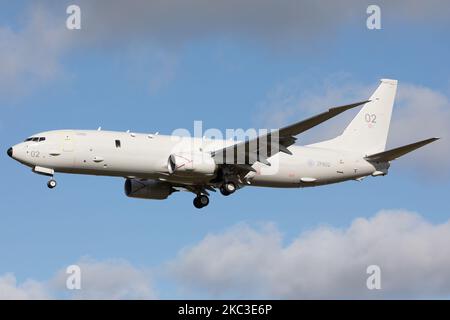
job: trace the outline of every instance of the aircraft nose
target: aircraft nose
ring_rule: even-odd
[[[13,149],[11,146],[7,151],[8,156],[11,157],[13,156]]]

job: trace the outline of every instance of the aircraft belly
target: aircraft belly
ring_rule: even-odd
[[[271,167],[257,162],[254,166],[255,172],[250,172],[247,177],[251,184],[255,186],[280,187],[293,188],[299,186],[299,181],[298,177],[293,170],[292,165],[277,155],[271,158]]]
[[[333,151],[316,149],[301,147],[292,147],[293,155],[280,154],[271,159],[272,166],[268,167],[262,164],[255,165],[256,172],[250,179],[251,185],[271,187],[308,187],[334,183],[359,178],[369,174],[374,170],[365,161],[361,162],[358,157]]]

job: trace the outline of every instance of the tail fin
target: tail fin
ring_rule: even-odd
[[[369,100],[346,128],[342,134],[334,139],[318,143],[313,145],[318,147],[322,147],[360,152],[367,155],[381,152],[385,150],[391,118],[392,110],[396,93],[397,85],[397,80],[382,79],[380,85],[372,95]]]

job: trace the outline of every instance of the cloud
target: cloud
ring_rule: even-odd
[[[99,261],[87,258],[83,258],[75,264],[81,268],[81,290],[68,290],[66,287],[66,282],[68,275],[65,268],[57,272],[53,278],[47,281],[38,281],[30,279],[26,280],[22,284],[18,284],[14,275],[9,273],[0,276],[0,299],[59,299],[63,298],[74,299],[155,299],[156,295],[151,282],[151,275],[147,270],[134,267],[128,262],[124,260],[111,260]]]
[[[50,296],[45,285],[40,282],[33,280],[25,280],[22,284],[18,284],[15,276],[11,273],[7,273],[0,276],[0,300],[4,300],[8,299],[15,300],[33,300],[46,299],[50,298]]]
[[[89,30],[88,36],[94,39],[101,39],[112,43],[125,40],[132,41],[143,38],[166,47],[178,47],[183,44],[201,39],[225,37],[259,43],[276,50],[279,45],[284,48],[295,47],[304,40],[313,41],[319,37],[329,37],[353,21],[360,21],[365,28],[366,10],[371,1],[349,0],[334,1],[294,0],[275,1],[271,0],[252,0],[246,1],[232,0],[226,1],[180,0],[151,1],[141,0],[123,1],[119,0],[80,1],[86,26]],[[448,22],[444,11],[450,4],[437,0],[426,2],[416,0],[412,1],[382,1],[377,3],[382,9],[383,18],[387,20],[425,21],[434,23],[438,21]]]
[[[197,244],[182,251],[170,265],[171,271],[181,285],[187,290],[204,292],[215,297],[252,297],[297,299],[310,298],[409,298],[449,297],[450,291],[450,222],[433,225],[415,213],[400,210],[380,211],[373,219],[359,218],[353,221],[349,227],[341,229],[325,226],[300,234],[292,241],[286,244],[280,232],[274,227],[270,225],[260,229],[250,227],[246,225],[238,225],[220,234],[210,234]],[[366,286],[367,277],[366,268],[370,265],[378,265],[381,269],[381,282],[382,290],[368,290]]]
[[[160,269],[165,271],[161,275],[183,293],[183,297],[199,296],[210,298],[228,298],[319,299],[350,298],[378,299],[401,298],[447,298],[450,294],[450,221],[433,224],[416,213],[404,210],[383,210],[370,218],[358,218],[352,221],[349,226],[340,228],[321,226],[300,233],[292,239],[286,239],[273,223],[267,223],[255,228],[244,223],[236,225],[221,233],[210,233],[197,243],[183,249],[170,261],[160,265]],[[13,274],[0,275],[0,299],[152,299],[157,298],[152,281],[154,275],[145,268],[138,268],[123,260],[107,260],[101,261],[84,258],[75,263],[81,267],[81,290],[66,290],[67,275],[64,268],[57,272],[49,281],[26,280],[19,284]],[[368,275],[366,271],[369,265],[378,265],[381,270],[381,290],[368,290],[366,286]]]
[[[450,97],[446,94],[423,86],[411,84],[404,84],[399,87],[396,109],[394,112],[389,139],[389,145],[393,146],[397,146],[430,137],[441,137],[441,140],[428,146],[426,150],[415,152],[414,156],[409,157],[405,157],[404,163],[423,175],[427,175],[431,172],[435,176],[440,176],[446,179],[450,173],[450,163],[448,160],[450,157],[450,125]]]
[[[150,281],[151,275],[147,270],[137,268],[133,266],[128,262],[124,260],[114,260],[98,261],[85,258],[76,263],[81,269],[81,290],[72,290],[70,296],[72,299],[154,299],[156,296]],[[67,277],[66,270],[61,270],[51,282],[52,287],[60,292],[66,291],[66,283]]]
[[[450,164],[447,160],[450,156],[450,145],[447,141],[450,137],[450,95],[424,86],[400,82],[399,84],[390,127],[387,147],[392,148],[396,147],[431,137],[443,137],[440,141],[436,142],[401,159],[402,166],[425,176],[440,177],[446,178],[450,173]],[[267,127],[276,128],[320,112],[329,107],[363,100],[369,97],[379,83],[367,85],[356,81],[347,75],[333,75],[320,82],[309,84],[300,79],[295,79],[281,83],[274,87],[260,105],[261,115],[256,121]],[[300,144],[307,144],[332,138],[340,134],[357,111],[350,111],[298,137]]]
[[[25,95],[38,86],[55,79],[60,74],[62,69],[60,61],[62,56],[70,47],[70,41],[65,28],[63,19],[56,19],[44,6],[38,5],[34,5],[29,7],[26,13],[24,13],[24,21],[15,29],[5,26],[0,26],[0,98],[12,98]]]
[[[20,15],[16,26],[0,25],[0,99],[5,100],[15,99],[26,96],[35,90],[65,76],[63,60],[75,49],[80,50],[96,48],[109,53],[120,53],[115,57],[121,61],[125,61],[128,68],[134,76],[144,76],[149,88],[149,93],[156,94],[167,86],[173,79],[176,73],[178,62],[178,55],[171,49],[155,46],[150,39],[136,38],[128,34],[125,38],[120,37],[120,31],[117,35],[99,32],[101,25],[94,26],[102,17],[101,12],[98,17],[91,16],[96,12],[85,8],[89,7],[91,3],[87,3],[82,6],[82,30],[76,31],[70,31],[66,29],[66,7],[63,3],[57,4],[47,1],[40,1],[39,3],[28,5]],[[114,25],[105,29],[109,32],[114,32]],[[85,16],[93,18],[85,22]],[[108,3],[103,3],[104,7],[109,7]],[[139,28],[135,32],[140,35]]]
[[[287,0],[283,1],[261,0],[240,1],[170,0],[160,1],[132,0],[128,1],[118,0],[77,1],[81,8],[82,30],[69,32],[65,27],[66,8],[72,1],[57,2],[42,0],[27,7],[21,22],[16,29],[6,25],[0,25],[0,96],[12,98],[20,97],[58,77],[62,72],[62,61],[76,48],[79,52],[94,48],[107,53],[141,47],[154,52],[149,57],[158,56],[155,63],[144,62],[144,68],[149,75],[150,93],[156,93],[169,84],[175,76],[178,56],[183,48],[200,41],[224,39],[246,44],[258,44],[271,51],[286,53],[294,49],[315,51],[316,45],[333,45],[333,35],[355,21],[365,27],[366,9],[370,1],[345,0],[339,1]],[[383,20],[398,22],[402,20],[417,23],[449,24],[444,10],[450,7],[450,3],[435,0],[426,2],[416,0],[410,1],[380,1]],[[133,54],[122,58],[130,65]]]
[[[245,2],[234,0],[228,1],[180,0],[158,1],[133,0],[131,1],[87,1],[81,2],[89,29],[89,36],[114,42],[129,38],[133,40],[142,38],[159,44],[165,47],[178,47],[188,42],[206,38],[229,37],[267,43],[281,43],[285,45],[289,43],[288,39],[308,36],[329,29],[330,25],[338,24],[348,18],[350,10],[342,10],[342,6],[351,2],[358,6],[357,2],[349,1],[339,4],[330,0],[325,6],[314,1],[295,1],[291,0],[278,2],[254,0]]]

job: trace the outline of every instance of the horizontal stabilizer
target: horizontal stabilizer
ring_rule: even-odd
[[[419,148],[424,146],[439,139],[440,138],[430,138],[425,140],[414,143],[393,149],[378,153],[367,156],[364,158],[368,161],[372,161],[383,162],[391,161],[400,157]]]

